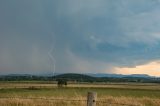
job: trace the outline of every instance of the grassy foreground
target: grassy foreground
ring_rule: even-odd
[[[88,91],[92,91],[97,92],[98,95],[97,100],[97,106],[106,106],[110,104],[112,105],[110,106],[127,106],[131,105],[142,106],[160,106],[160,85],[152,85],[154,84],[144,85],[122,84],[102,85],[89,85],[85,84],[81,85],[73,85],[66,88],[62,88],[52,87],[51,89],[51,85],[43,87],[41,84],[41,87],[35,86],[33,87],[27,86],[20,88],[16,85],[16,89],[13,83],[13,87],[5,88],[3,88],[3,84],[1,84],[0,95],[0,106],[86,106],[86,101],[87,93]]]

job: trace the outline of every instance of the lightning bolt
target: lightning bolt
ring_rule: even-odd
[[[53,42],[49,51],[48,50],[48,55],[51,61],[51,69],[53,77],[55,76],[56,66],[56,60],[54,56],[53,55],[54,50],[55,50],[54,44]]]

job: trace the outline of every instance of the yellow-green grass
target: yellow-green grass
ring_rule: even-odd
[[[108,96],[121,97],[119,96],[132,97],[145,97],[156,98],[160,98],[160,90],[154,90],[148,89],[150,90],[144,89],[139,89],[117,88],[100,88],[102,87],[96,88],[89,88],[85,87],[85,88],[76,87],[72,88],[73,87],[69,87],[65,88],[19,88],[1,89],[0,92],[0,97],[13,97],[18,96],[27,97],[31,96],[38,97],[44,97],[42,96],[49,97],[53,97],[51,96],[60,97],[73,97],[78,95],[79,96],[86,96],[86,95],[88,91],[92,91],[97,92],[99,97]]]
[[[60,88],[56,87],[56,85],[51,83],[46,83],[48,84],[42,83],[7,83],[3,82],[3,83],[4,84],[0,83],[1,90],[0,88],[0,106],[86,106],[86,101],[69,101],[72,100],[86,100],[87,94],[88,91],[92,91],[97,92],[98,96],[98,101],[104,101],[102,102],[97,102],[97,106],[107,106],[107,103],[113,103],[112,106],[121,106],[117,104],[126,104],[130,105],[134,104],[140,106],[160,106],[160,88],[159,90],[160,85],[156,84],[138,84],[134,83],[130,84],[82,84],[69,84],[68,87]],[[63,99],[65,100],[60,100]]]
[[[70,83],[69,82],[68,87],[73,87],[88,88],[88,87],[93,88],[100,88],[98,87],[103,88],[122,88],[127,89],[125,88],[130,89],[143,89],[160,90],[160,84],[148,83],[78,83],[72,84],[74,83]],[[19,81],[21,82],[15,81],[9,81],[7,82],[0,82],[0,89],[5,88],[27,88],[32,86],[38,88],[53,88],[57,87],[57,86],[56,82],[48,81]]]

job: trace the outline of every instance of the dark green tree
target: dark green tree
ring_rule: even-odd
[[[63,79],[59,79],[57,85],[59,87],[64,87],[65,86],[66,88],[67,84],[67,80]]]

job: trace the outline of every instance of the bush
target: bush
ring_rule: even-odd
[[[57,85],[58,87],[62,87],[65,86],[66,88],[67,84],[67,80],[61,79],[59,79]]]

